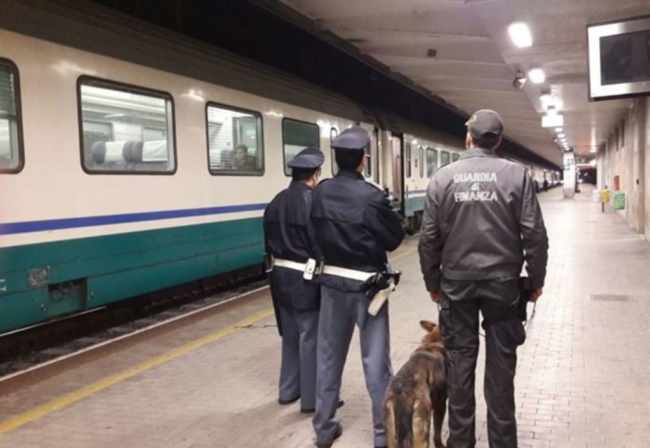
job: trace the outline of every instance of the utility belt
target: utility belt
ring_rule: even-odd
[[[314,259],[310,258],[307,262],[303,263],[279,258],[270,257],[267,261],[267,272],[272,271],[274,267],[280,267],[297,271],[303,272],[303,279],[310,281],[322,275],[328,275],[361,282],[366,295],[371,300],[367,311],[373,316],[377,315],[391,294],[396,288],[400,280],[401,272],[393,270],[390,265],[386,265],[381,271],[373,272],[369,272],[324,264],[324,262],[318,262]]]

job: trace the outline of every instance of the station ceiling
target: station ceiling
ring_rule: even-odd
[[[555,141],[555,130],[541,127],[541,115],[545,110],[539,96],[547,91],[554,97],[558,110],[565,118],[564,130],[570,146],[574,146],[578,154],[588,155],[605,142],[630,105],[632,100],[617,100],[594,103],[588,100],[588,80],[586,24],[650,14],[650,0],[354,0],[280,0],[286,5],[313,20],[320,29],[329,31],[353,45],[363,54],[380,62],[467,113],[482,108],[498,110],[505,119],[507,136],[549,160],[559,164],[561,151]],[[514,21],[527,23],[532,32],[533,44],[530,48],[516,48],[508,37],[507,28]],[[518,71],[525,73],[532,68],[542,68],[546,74],[546,82],[539,84],[528,82],[521,91],[512,84]]]

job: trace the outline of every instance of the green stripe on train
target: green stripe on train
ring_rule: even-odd
[[[406,198],[405,207],[405,217],[409,217],[413,216],[415,212],[422,211],[424,208],[424,200],[425,198],[423,194],[422,196],[408,197]]]
[[[261,263],[264,251],[262,223],[260,218],[247,219],[69,240],[0,249],[0,333],[69,313],[85,310],[175,285]]]

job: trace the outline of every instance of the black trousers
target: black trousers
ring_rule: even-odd
[[[514,380],[516,365],[516,348],[525,341],[525,331],[522,324],[516,317],[514,305],[519,295],[517,280],[502,282],[493,281],[473,282],[443,280],[440,323],[445,345],[448,352],[449,435],[448,448],[472,448],[476,445],[475,426],[475,371],[479,347],[479,310],[484,317],[486,357],[484,392],[488,410],[488,425],[489,447],[494,448],[514,448],[518,447],[514,394]]]

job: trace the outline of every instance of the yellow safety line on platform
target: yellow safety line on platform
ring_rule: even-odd
[[[254,324],[263,319],[273,315],[273,310],[269,308],[255,314],[233,325],[190,342],[166,353],[150,359],[123,371],[107,377],[77,390],[61,396],[16,416],[0,422],[0,434],[4,434],[78,402],[95,394],[153,368],[157,367],[187,354],[195,350],[232,334],[240,329]],[[408,250],[393,257],[393,261],[413,254],[417,250]]]
[[[232,334],[243,327],[249,326],[273,314],[273,309],[265,309],[233,325],[190,342],[166,353],[143,362],[133,367],[105,378],[72,392],[59,397],[9,419],[0,422],[0,434],[6,433],[45,416],[51,413],[62,409],[91,396],[114,385],[129,379],[139,374],[185,355],[195,350]]]

